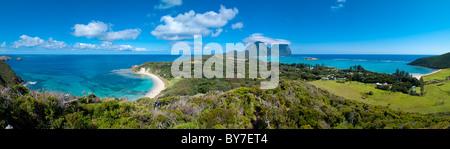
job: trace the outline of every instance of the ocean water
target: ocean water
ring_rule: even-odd
[[[402,70],[408,72],[414,76],[427,74],[437,70],[435,69],[408,65],[406,64],[410,62],[422,57],[435,56],[433,55],[342,55],[338,54],[336,55],[318,54],[312,55],[299,55],[283,56],[278,60],[282,63],[298,63],[319,64],[323,64],[327,66],[332,67],[343,69],[348,69],[352,66],[356,65],[360,65],[367,70],[375,72],[384,73],[395,73],[397,69]],[[303,60],[307,58],[318,58],[318,60],[314,61]]]
[[[138,65],[150,61],[172,61],[179,57],[174,55],[6,55],[14,59],[7,62],[17,74],[24,80],[30,83],[26,85],[29,89],[36,90],[46,90],[62,92],[80,96],[85,90],[86,94],[91,93],[101,97],[116,97],[118,98],[126,96],[127,100],[134,100],[144,96],[153,86],[153,81],[145,76],[133,74],[129,69],[134,65]],[[24,58],[21,61],[14,60],[18,57]]]
[[[93,93],[101,97],[122,97],[126,96],[128,100],[134,100],[144,96],[153,87],[153,81],[147,77],[130,73],[130,68],[134,65],[139,65],[146,62],[151,61],[159,62],[164,61],[172,61],[180,56],[175,55],[6,55],[14,59],[7,62],[17,74],[24,80],[28,82],[27,87],[33,90],[46,90],[70,93],[73,95],[81,96],[84,91],[87,93]],[[405,65],[409,62],[419,58],[428,56],[430,55],[293,55],[289,56],[280,57],[280,62],[287,63],[297,63],[324,64],[331,67],[346,69],[354,65],[362,65],[365,69],[376,72],[385,73],[394,73],[397,69],[404,70],[415,75],[426,74],[435,71],[434,69]],[[317,58],[320,60],[314,61],[305,61],[304,58]],[[15,60],[18,56],[24,59],[21,61]]]

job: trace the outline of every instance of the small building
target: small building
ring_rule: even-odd
[[[322,77],[322,80],[329,80],[329,78],[327,77]]]

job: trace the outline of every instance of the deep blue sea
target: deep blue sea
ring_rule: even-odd
[[[153,81],[143,76],[132,74],[129,69],[134,65],[138,65],[150,61],[172,61],[179,57],[175,55],[5,55],[14,59],[7,62],[19,76],[24,80],[28,82],[27,87],[33,90],[46,90],[64,92],[80,96],[85,91],[88,93],[93,93],[101,97],[121,97],[125,96],[130,100],[134,100],[145,95],[150,90],[153,85]],[[422,57],[431,56],[429,55],[294,55],[290,56],[280,57],[280,61],[284,63],[299,63],[320,64],[343,69],[347,69],[351,66],[356,65],[362,65],[365,69],[376,72],[385,73],[394,73],[397,68],[411,73],[415,75],[426,74],[435,71],[434,69],[405,65],[409,62]],[[320,60],[314,61],[305,61],[304,58],[317,58]],[[14,60],[18,57],[25,59],[21,61]]]
[[[327,55],[323,54],[321,55],[317,54],[315,55],[296,55],[280,57],[280,62],[285,63],[298,63],[319,64],[323,64],[327,66],[332,67],[343,69],[348,69],[352,66],[356,65],[360,65],[367,70],[375,72],[384,73],[395,73],[396,69],[403,70],[413,75],[413,76],[427,74],[437,70],[429,68],[407,65],[408,63],[422,57],[435,56],[433,55],[342,55],[338,54],[334,55]],[[314,61],[303,60],[307,58],[318,58],[318,60]]]

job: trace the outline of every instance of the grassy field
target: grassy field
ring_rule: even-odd
[[[424,81],[437,80],[445,80],[446,78],[446,77],[450,76],[450,67],[449,69],[444,69],[439,72],[440,73],[431,74],[433,75],[428,75],[423,77],[424,79]]]
[[[425,85],[425,96],[413,96],[406,94],[397,92],[393,92],[376,89],[374,84],[367,84],[356,82],[337,83],[336,81],[324,81],[320,80],[318,81],[308,82],[317,87],[328,90],[337,95],[348,99],[362,102],[375,105],[387,106],[393,109],[397,109],[402,110],[408,112],[431,113],[442,112],[450,112],[450,82],[439,83],[435,84]],[[434,75],[438,76],[442,76],[446,74],[440,74],[445,73],[450,74],[450,71],[442,71]],[[367,95],[366,93],[371,92],[369,91],[373,91],[373,95]],[[420,88],[415,89],[420,93]],[[436,76],[429,76],[434,77]]]

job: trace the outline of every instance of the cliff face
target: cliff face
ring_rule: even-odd
[[[450,52],[439,56],[435,56],[429,57],[420,58],[410,63],[407,64],[409,65],[421,66],[425,67],[437,69],[443,69],[450,68]]]
[[[23,80],[15,74],[15,73],[7,63],[3,61],[0,61],[0,85],[17,85],[23,83]]]
[[[281,56],[287,56],[292,55],[291,50],[289,46],[290,45],[284,44],[280,44],[279,47],[279,51],[280,49],[279,54]]]

